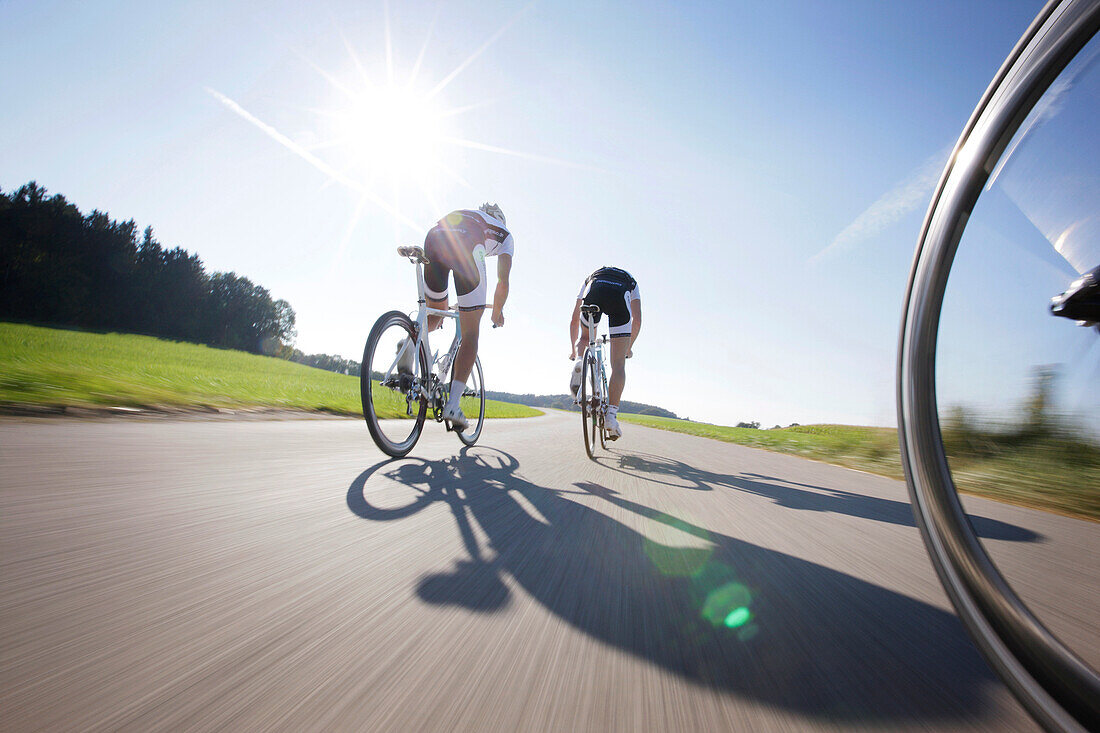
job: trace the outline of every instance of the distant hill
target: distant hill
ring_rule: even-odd
[[[542,407],[566,410],[578,410],[573,401],[573,397],[567,394],[553,395],[520,394],[490,391],[486,391],[486,397],[495,400],[520,404],[536,407]],[[657,406],[623,400],[620,404],[620,412],[670,418],[679,419],[675,413]]]

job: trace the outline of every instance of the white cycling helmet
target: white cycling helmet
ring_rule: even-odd
[[[506,225],[506,220],[502,210],[496,203],[484,203],[479,208],[479,210],[487,214],[496,218]]]

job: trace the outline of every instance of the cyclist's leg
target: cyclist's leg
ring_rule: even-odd
[[[458,284],[458,270],[465,258],[466,247],[453,231],[437,226],[428,232],[425,239],[425,254],[430,261],[424,270],[425,286],[425,297],[428,307],[445,311],[449,306],[448,282],[453,268],[455,272],[456,288]],[[426,320],[424,339],[427,346],[430,333],[439,328],[444,320],[443,316],[429,315]]]
[[[484,246],[478,243],[462,263],[456,264],[454,272],[462,340],[454,364],[454,376],[456,381],[465,382],[469,375],[477,355],[481,319],[486,305],[487,286],[486,281]]]
[[[460,408],[460,400],[466,388],[466,384],[477,357],[481,320],[485,307],[487,290],[485,281],[484,246],[478,242],[461,262],[456,262],[453,270],[459,311],[459,326],[461,334],[461,342],[453,364],[453,373],[448,402],[444,409],[444,417],[451,420],[453,425],[460,431],[466,429],[467,421]]]
[[[428,307],[445,310],[448,306],[448,280],[452,266],[454,245],[453,238],[445,229],[435,227],[426,234],[424,250],[426,256],[430,261],[424,271],[426,300]],[[429,333],[440,327],[443,317],[430,315],[427,319],[426,328]]]
[[[626,337],[613,335],[610,341],[610,353],[611,373],[609,381],[609,404],[617,409],[625,386],[625,368],[626,354],[628,353],[630,340],[627,333]]]
[[[460,310],[459,319],[461,330],[462,340],[454,361],[454,380],[465,383],[473,367],[477,354],[481,319],[484,313],[485,307],[480,307]]]
[[[617,410],[625,384],[625,361],[630,349],[632,329],[632,315],[629,307],[627,293],[616,290],[613,296],[608,297],[606,307],[609,322],[611,374],[609,381],[609,405]]]

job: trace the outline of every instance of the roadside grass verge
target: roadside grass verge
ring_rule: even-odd
[[[1034,434],[970,430],[963,432],[946,427],[944,437],[955,484],[962,492],[1097,521],[1100,516],[1100,447],[1069,435],[1046,432]],[[728,427],[665,418],[619,413],[621,421],[800,456],[903,480],[896,429],[840,425],[811,425],[769,430]]]
[[[334,373],[272,357],[129,334],[97,334],[0,322],[0,405],[171,407],[256,407],[325,412],[349,416],[362,414],[358,377]],[[528,417],[542,412],[526,406],[486,400],[486,417]]]

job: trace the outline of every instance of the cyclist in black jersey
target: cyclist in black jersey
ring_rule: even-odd
[[[605,421],[606,428],[619,438],[623,433],[617,419],[617,413],[625,382],[625,359],[632,355],[632,347],[640,332],[642,317],[639,287],[636,280],[626,271],[616,267],[601,267],[586,278],[578,295],[570,323],[571,359],[575,359],[584,352],[587,335],[580,326],[588,327],[587,315],[581,313],[581,305],[599,305],[600,311],[594,319],[597,324],[603,315],[607,313],[610,330],[610,351],[611,373],[609,381],[609,406]]]

